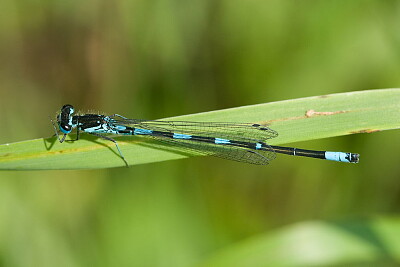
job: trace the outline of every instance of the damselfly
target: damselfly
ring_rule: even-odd
[[[80,131],[111,141],[115,144],[120,156],[124,161],[126,165],[128,165],[118,144],[114,139],[103,134],[128,135],[133,135],[150,137],[183,150],[195,152],[204,155],[210,155],[232,160],[254,164],[265,165],[275,158],[276,153],[337,161],[351,163],[358,163],[359,159],[359,154],[339,152],[319,151],[269,145],[264,141],[279,136],[277,132],[265,126],[259,124],[249,123],[228,123],[206,122],[172,121],[149,120],[129,119],[120,115],[116,114],[110,116],[95,114],[74,115],[75,110],[72,105],[64,105],[57,117],[58,130],[54,122],[53,125],[57,136],[61,144],[65,139],[67,134],[71,133],[73,129],[76,129],[77,135],[76,140],[78,140]],[[59,130],[63,135],[61,138],[59,134]]]

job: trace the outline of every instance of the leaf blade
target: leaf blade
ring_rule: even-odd
[[[279,136],[268,141],[272,145],[359,133],[363,133],[400,128],[400,123],[398,119],[398,110],[400,110],[400,89],[380,89],[336,94],[281,101],[241,107],[169,118],[167,120],[180,120],[213,122],[247,122],[264,124],[279,132]],[[113,143],[83,134],[78,142],[65,142],[61,144],[55,138],[39,139],[31,140],[9,144],[0,145],[0,169],[19,170],[72,169],[83,169],[104,168],[124,166],[124,162],[120,158]],[[171,148],[161,148],[141,138],[129,136],[130,137],[116,137],[120,147],[130,165],[141,164],[183,158],[191,155],[185,153],[181,153]]]

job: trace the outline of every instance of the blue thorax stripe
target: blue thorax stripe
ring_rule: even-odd
[[[125,130],[128,128],[126,126],[120,125],[115,125],[115,128],[119,131]]]

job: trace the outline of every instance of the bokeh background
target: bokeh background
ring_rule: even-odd
[[[192,0],[116,1],[54,1],[1,0],[0,8],[0,144],[50,136],[54,133],[49,118],[66,102],[84,111],[90,110],[123,114],[129,117],[153,119],[302,97],[368,89],[400,87],[400,2],[375,0],[329,1]],[[309,149],[359,152],[362,160],[358,165],[336,163],[281,155],[267,167],[254,166],[207,157],[201,157],[115,169],[70,171],[0,172],[0,266],[195,266],[227,247],[260,234],[271,233],[291,224],[315,220],[360,220],[377,216],[398,214],[400,205],[399,131],[386,131],[289,144]]]

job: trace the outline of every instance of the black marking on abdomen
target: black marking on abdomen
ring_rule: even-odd
[[[194,141],[195,142],[209,143],[210,144],[225,146],[232,146],[255,150],[269,150],[267,145],[263,142],[250,142],[231,140],[227,139],[204,136],[190,135],[190,138],[174,138],[174,134],[178,134],[178,133],[162,131],[152,131],[151,134],[142,134],[145,135],[159,137],[170,138],[176,140],[180,140],[188,142]],[[127,134],[134,135],[134,133],[136,128],[131,127],[127,127],[123,130],[119,130],[119,134]],[[230,142],[222,142],[220,140],[226,140]],[[216,141],[218,138],[220,142]],[[254,126],[258,126],[256,123]]]

